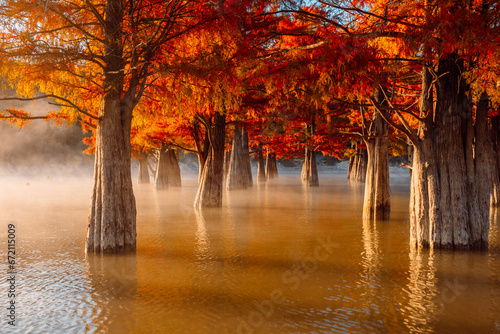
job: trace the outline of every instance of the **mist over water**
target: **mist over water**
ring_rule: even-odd
[[[138,207],[137,228],[137,254],[113,256],[85,255],[84,246],[92,182],[91,175],[82,172],[77,176],[0,176],[1,238],[6,241],[8,222],[16,224],[18,287],[18,321],[15,333],[386,333],[455,333],[459,332],[494,333],[500,331],[500,238],[498,209],[492,211],[491,243],[489,252],[414,251],[409,247],[408,186],[408,170],[391,167],[391,221],[363,222],[361,215],[364,188],[346,183],[346,165],[320,166],[320,188],[307,188],[300,183],[300,167],[280,169],[280,179],[267,183],[257,183],[247,190],[226,192],[222,209],[193,209],[197,178],[197,166],[188,160],[181,163],[184,187],[158,191],[152,190],[152,185],[133,185]],[[0,257],[6,258],[6,245],[2,242]],[[0,326],[2,333],[7,327],[6,319]],[[8,290],[4,281],[0,289]]]
[[[67,124],[56,126],[44,120],[32,120],[21,129],[6,122],[0,122],[0,177],[33,177],[50,179],[54,177],[79,177],[92,175],[93,157],[82,153],[87,147],[82,141],[85,136],[90,134],[83,134],[79,125],[67,126]],[[46,100],[26,101],[0,101],[0,109],[11,108],[22,109],[36,116],[44,115],[50,110],[54,110],[55,106],[51,105]],[[0,97],[15,96],[15,92],[11,90],[0,91]]]

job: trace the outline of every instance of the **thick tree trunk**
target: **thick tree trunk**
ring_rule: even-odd
[[[207,159],[204,165],[195,200],[194,205],[197,208],[208,207],[221,207],[222,205],[224,159],[225,137],[225,114],[220,114],[216,112],[214,118],[213,126],[206,130],[210,132],[210,147]]]
[[[248,180],[247,169],[244,157],[244,150],[242,130],[239,126],[235,126],[233,137],[233,142],[232,146],[230,162],[227,177],[226,187],[228,190],[237,189],[246,189],[248,184]],[[248,155],[248,148],[247,150],[247,157]]]
[[[494,154],[494,167],[492,187],[491,194],[490,205],[495,206],[500,206],[500,116],[496,116],[492,117],[491,124],[491,139],[493,144]]]
[[[86,252],[115,253],[119,252],[136,251],[136,205],[132,187],[131,164],[130,127],[131,118],[122,118],[123,111],[120,106],[120,97],[116,94],[110,94],[103,97],[100,109],[100,119],[96,131],[96,146],[93,190],[86,244]]]
[[[138,175],[138,183],[141,184],[149,184],[150,182],[149,167],[150,169],[147,153],[143,152],[140,152],[138,160],[139,164]]]
[[[308,158],[308,153],[307,146],[305,149],[303,165],[302,164],[301,175],[301,180],[304,182],[308,181],[307,180],[310,168],[309,163],[310,165],[310,161]]]
[[[278,177],[278,172],[276,158],[276,154],[274,153],[270,153],[268,150],[267,154],[266,169],[266,179],[270,180]]]
[[[247,186],[252,186],[253,184],[253,179],[251,169],[250,157],[249,152],[249,139],[248,134],[247,132],[243,130],[242,145],[242,149],[243,161],[245,166],[247,179]]]
[[[347,177],[350,182],[365,182],[366,173],[368,156],[366,149],[362,148],[356,148],[356,154],[350,157],[349,161],[348,172],[348,177]]]
[[[233,136],[233,143],[229,161],[227,164],[226,183],[226,187],[228,190],[235,189],[245,189],[253,184],[253,180],[251,170],[249,151],[249,143],[248,134],[238,126],[236,126]]]
[[[136,251],[136,205],[132,187],[131,164],[131,148],[130,139],[132,115],[134,104],[129,95],[122,97],[124,82],[124,72],[122,33],[123,8],[121,1],[106,1],[104,33],[105,53],[103,60],[105,74],[103,81],[103,87],[104,91],[99,110],[99,120],[96,130],[96,144],[94,180],[85,250],[91,252],[112,253],[132,251]]]
[[[168,164],[167,159],[168,161],[168,147],[163,143],[158,151],[157,158],[156,170],[154,182],[154,189],[159,190],[167,189],[169,185],[168,174],[169,174],[167,169]]]
[[[467,87],[461,75],[463,68],[462,62],[456,54],[452,54],[439,60],[437,88],[437,100],[435,114],[428,113],[432,108],[432,94],[429,95],[432,78],[428,71],[424,70],[423,78],[421,115],[426,120],[420,124],[418,137],[414,142],[413,161],[411,183],[410,216],[410,232],[412,245],[428,247],[461,249],[486,248],[488,244],[489,222],[489,203],[492,180],[493,155],[490,138],[488,134],[487,115],[488,97],[483,93],[477,107],[476,125],[473,125],[472,108],[466,96]]]
[[[166,151],[166,166],[167,178],[168,186],[173,187],[181,187],[181,172],[178,160],[174,149],[171,148]]]
[[[304,164],[303,164],[301,176],[303,182],[307,183],[307,186],[319,186],[319,180],[317,167],[316,156],[316,151],[310,149],[306,147],[305,152]]]
[[[263,156],[263,147],[262,143],[259,143],[258,154],[258,162],[257,177],[258,181],[266,181],[266,177],[265,164]]]
[[[319,180],[317,168],[316,157],[316,152],[311,146],[310,140],[315,133],[315,118],[314,114],[311,118],[311,124],[306,124],[305,129],[305,134],[306,140],[305,147],[304,162],[301,175],[302,181],[306,183],[309,186],[319,186]]]
[[[388,156],[388,126],[378,111],[376,110],[373,117],[369,138],[364,140],[367,147],[367,162],[365,182],[364,204],[363,213],[364,219],[386,220],[390,218],[390,198],[389,179]],[[382,91],[378,90],[375,95],[375,100],[383,106],[384,96]]]
[[[159,152],[157,162],[155,180],[155,189],[159,190],[168,188],[169,186],[176,187],[181,187],[181,178],[180,169],[176,155],[174,150],[162,144],[162,146]]]

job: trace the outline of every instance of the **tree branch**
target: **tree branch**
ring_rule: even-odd
[[[75,104],[69,100],[65,98],[52,94],[44,94],[46,95],[42,95],[34,97],[29,98],[13,97],[8,97],[0,98],[0,101],[11,101],[15,100],[20,101],[30,101],[44,99],[49,98],[53,98],[68,103],[68,105],[66,105],[58,104],[61,106],[71,107],[77,110],[77,112],[81,113],[91,118],[96,120],[100,120],[100,118],[89,113],[83,110]],[[53,104],[55,103],[50,103]]]

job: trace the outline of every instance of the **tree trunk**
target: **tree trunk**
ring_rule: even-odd
[[[407,149],[408,163],[409,164],[404,167],[408,167],[409,173],[410,179],[412,174],[412,169],[411,167],[413,163],[413,146],[411,142],[411,141],[408,140],[407,143]]]
[[[195,200],[194,205],[197,208],[208,207],[222,207],[222,201],[223,179],[225,138],[225,114],[220,114],[216,111],[213,126],[207,127],[207,132],[210,132],[210,147],[207,159],[204,165]]]
[[[500,206],[500,155],[497,150],[496,152],[497,152],[496,162],[493,174],[492,180],[493,180],[492,184],[492,188],[490,198],[490,205],[495,206]]]
[[[356,144],[355,150],[356,148],[356,154],[350,157],[349,162],[348,173],[348,177],[347,177],[350,182],[365,182],[366,173],[367,167],[367,163],[368,157],[366,149],[362,148],[358,148]]]
[[[198,153],[199,170],[198,177],[198,186],[201,182],[202,176],[205,163],[207,159],[207,158],[204,157],[203,154]]]
[[[147,154],[144,152],[140,152],[138,160],[139,162],[138,179],[138,183],[141,184],[149,184],[150,182],[149,168],[149,163]]]
[[[500,116],[496,116],[492,117],[491,122],[491,139],[493,144],[494,154],[494,167],[492,187],[491,194],[490,205],[495,206],[500,206]]]
[[[96,142],[94,180],[86,242],[86,251],[108,253],[136,251],[136,205],[132,187],[131,164],[131,148],[130,139],[133,103],[127,96],[123,101],[121,95],[124,86],[122,28],[123,12],[122,1],[106,1],[104,33],[105,47],[103,61],[105,74],[103,81],[103,94],[99,110],[99,119],[96,130]]]
[[[493,156],[491,141],[488,134],[487,115],[488,100],[486,93],[482,95],[477,107],[476,125],[473,125],[472,108],[466,95],[468,88],[462,75],[463,63],[455,52],[439,60],[437,87],[437,101],[434,115],[432,111],[432,92],[430,88],[432,77],[426,68],[423,76],[421,116],[426,119],[421,122],[417,138],[414,142],[410,206],[410,233],[412,246],[461,249],[486,248],[488,244],[489,222],[489,203],[492,180]]]
[[[131,119],[122,119],[123,110],[121,110],[119,96],[112,93],[103,97],[99,113],[100,119],[96,131],[96,146],[93,190],[86,244],[86,252],[115,253],[119,252],[136,251],[136,206],[132,188],[131,165],[130,128]]]
[[[301,174],[302,181],[306,183],[308,187],[309,186],[319,186],[319,180],[317,167],[316,156],[316,151],[310,149],[306,147],[305,150],[305,156]]]
[[[231,160],[231,150],[227,150],[229,151],[225,151],[224,156],[224,185],[225,183],[227,188],[227,181],[229,173],[229,169]]]
[[[166,151],[166,166],[167,178],[168,186],[175,187],[181,187],[181,172],[178,160],[174,149],[171,148]]]
[[[262,143],[259,143],[258,154],[258,162],[257,177],[258,181],[266,181],[266,177],[265,164],[263,156],[263,147]]]
[[[276,158],[276,154],[274,153],[270,153],[268,149],[267,155],[266,168],[266,179],[270,180],[278,177],[278,172]]]
[[[386,220],[390,218],[390,198],[389,179],[388,156],[388,126],[378,111],[375,109],[368,137],[365,141],[367,148],[367,162],[365,182],[364,204],[363,215],[364,219]],[[375,99],[379,104],[384,105],[384,94],[380,89],[375,94]]]
[[[253,179],[251,169],[250,157],[249,152],[249,139],[248,134],[247,132],[243,130],[242,145],[242,149],[243,161],[245,166],[247,179],[247,186],[252,186],[253,184]]]
[[[168,179],[169,173],[167,169],[168,167],[168,148],[163,142],[158,152],[156,170],[154,187],[156,190],[160,190],[167,189],[169,185],[169,181]]]
[[[315,132],[315,118],[314,114],[311,118],[311,124],[306,124],[305,129],[305,135],[306,139],[305,148],[304,162],[301,175],[302,181],[306,183],[309,186],[319,186],[319,180],[317,168],[316,157],[316,152],[311,146],[311,139]]]
[[[228,190],[237,189],[246,189],[248,184],[248,179],[246,165],[244,160],[243,141],[243,137],[241,128],[239,126],[235,126],[233,137],[233,143],[231,153],[231,157],[228,171],[226,187]]]
[[[208,157],[210,147],[210,143],[209,132],[210,131],[206,130],[203,139],[203,144],[200,139],[201,133],[200,128],[200,124],[199,120],[196,120],[193,125],[193,133],[192,137],[195,144],[198,157],[199,165],[198,184],[200,184],[203,170],[206,161]]]

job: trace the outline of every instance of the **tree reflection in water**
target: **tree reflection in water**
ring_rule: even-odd
[[[135,297],[137,288],[137,263],[135,254],[126,254],[101,256],[101,254],[87,254],[86,258],[87,262],[89,279],[93,292],[94,308],[93,313],[94,319],[93,323],[96,333],[125,333],[130,332],[136,326],[134,314]]]

